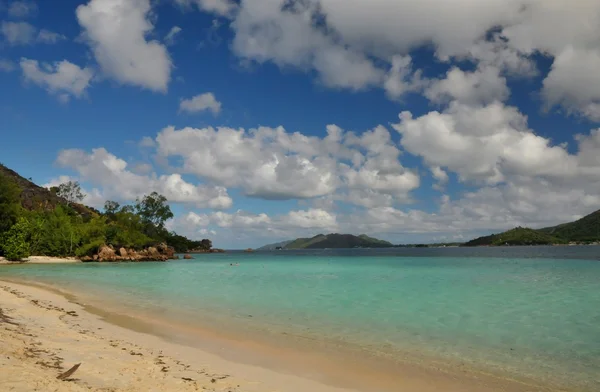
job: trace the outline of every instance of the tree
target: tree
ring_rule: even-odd
[[[30,256],[28,242],[27,244],[27,239],[29,223],[25,218],[21,218],[2,236],[1,240],[3,252],[7,259],[13,261],[18,261]]]
[[[136,202],[135,209],[137,213],[141,218],[144,223],[149,223],[161,230],[163,230],[166,221],[174,216],[167,202],[167,198],[154,191],[152,194],[144,196],[142,200],[137,199]]]
[[[21,206],[20,197],[21,191],[17,184],[10,178],[0,173],[0,235],[8,230],[16,223],[21,210]]]
[[[67,205],[80,202],[86,197],[81,190],[80,184],[75,181],[70,181],[59,185],[58,190],[55,192],[58,196],[63,198],[68,201]]]
[[[120,205],[118,202],[107,200],[104,205],[104,210],[105,214],[109,219],[114,220],[117,213],[118,213],[120,209]]]
[[[212,248],[212,242],[208,239],[204,239],[200,242],[202,249],[209,250]]]

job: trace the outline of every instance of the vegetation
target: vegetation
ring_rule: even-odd
[[[172,246],[176,252],[185,252],[193,250],[210,250],[212,246],[211,240],[194,241],[165,229],[165,222],[174,216],[165,197],[155,192],[138,200],[132,205],[122,205],[113,201],[106,201],[104,214],[82,205],[83,194],[78,182],[70,182],[59,186],[46,193],[30,182],[21,178],[14,178],[15,173],[0,165],[0,197],[0,254],[11,260],[17,260],[33,255],[40,255],[60,257],[73,256],[82,257],[92,255],[103,245],[139,249],[162,243]],[[24,199],[22,193],[33,194],[37,200],[30,204],[31,199]],[[22,208],[24,203],[30,208]],[[23,183],[28,188],[22,189]]]
[[[570,243],[577,243],[584,244],[600,242],[600,209],[576,221],[552,227],[544,228],[538,230],[519,227],[502,233],[477,238],[464,244],[464,246],[488,246],[511,245],[555,245]]]
[[[539,231],[570,242],[579,242],[584,243],[600,241],[600,209],[574,222],[562,224],[557,226],[540,229]]]
[[[502,233],[477,238],[464,244],[464,246],[482,246],[523,245],[544,245],[561,244],[567,242],[563,240],[537,230],[526,228],[518,227]]]
[[[385,248],[394,247],[391,243],[364,235],[356,236],[348,234],[320,234],[311,238],[299,238],[290,242],[285,242],[266,246],[260,249],[273,249],[280,246],[284,249],[311,249],[340,248]]]

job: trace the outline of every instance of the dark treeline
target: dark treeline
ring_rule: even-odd
[[[185,252],[193,250],[209,250],[212,246],[211,240],[194,241],[165,229],[165,222],[174,216],[165,197],[155,192],[140,199],[130,205],[122,205],[113,201],[106,201],[103,213],[84,207],[80,204],[84,197],[78,183],[70,182],[50,189],[52,193],[61,198],[64,202],[51,208],[41,202],[38,208],[23,209],[21,196],[22,190],[15,180],[0,172],[0,254],[11,260],[18,260],[34,255],[61,257],[75,256],[80,257],[93,255],[103,245],[139,249],[163,243],[173,247],[176,252]],[[87,213],[81,213],[82,206]]]

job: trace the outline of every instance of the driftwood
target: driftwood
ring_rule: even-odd
[[[82,363],[78,363],[65,372],[57,376],[57,379],[62,380],[64,380],[71,376],[76,371],[77,371],[81,364]]]

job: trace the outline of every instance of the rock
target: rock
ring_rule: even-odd
[[[96,254],[94,255],[93,256],[93,260],[96,261],[98,260],[98,255]]]
[[[122,258],[127,259],[129,258],[129,255],[126,249],[122,247],[119,249],[119,253]]]
[[[251,253],[255,251],[251,248],[249,248],[244,251],[247,253]]]
[[[113,249],[108,246],[104,245],[99,248],[98,256],[98,260],[101,261],[115,261],[117,257]]]
[[[151,247],[147,248],[147,256],[153,258],[158,259],[162,256],[161,255],[156,247]]]
[[[157,250],[163,255],[167,257],[169,259],[173,259],[175,255],[175,248],[171,247],[164,243],[162,243],[157,246]]]
[[[193,257],[191,255],[187,254],[186,253],[183,257],[183,259],[188,260],[193,259]]]
[[[80,259],[83,262],[88,262],[93,260],[95,259],[91,259],[93,258],[89,256],[85,256]],[[95,255],[96,257],[97,259],[97,255]]]

